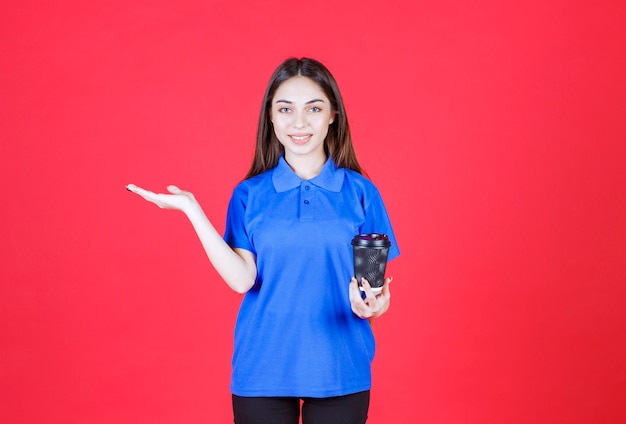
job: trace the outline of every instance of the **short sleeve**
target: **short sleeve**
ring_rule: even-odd
[[[391,242],[391,246],[389,250],[388,259],[391,260],[400,255],[400,253],[396,238],[386,209],[378,190],[375,190],[366,201],[364,212],[365,212],[365,220],[360,229],[360,233],[364,234],[371,233],[381,233],[387,235]]]
[[[231,248],[241,248],[255,253],[248,235],[246,224],[247,191],[241,186],[236,187],[230,200],[228,208],[224,238]]]

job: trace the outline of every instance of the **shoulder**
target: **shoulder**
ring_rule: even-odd
[[[355,171],[349,169],[345,169],[345,180],[346,186],[358,191],[364,195],[370,196],[374,195],[378,196],[379,194],[378,188],[376,186],[370,179],[359,173]]]
[[[261,174],[246,179],[240,182],[235,186],[234,191],[234,195],[249,195],[249,194],[259,190],[264,190],[268,184],[272,186],[271,174],[273,170],[269,170]]]

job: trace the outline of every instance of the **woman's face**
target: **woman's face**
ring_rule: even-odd
[[[312,158],[325,160],[324,141],[328,132],[329,125],[333,122],[335,115],[331,103],[317,83],[306,77],[296,76],[285,81],[278,87],[272,100],[270,118],[273,124],[275,134],[279,141],[285,147],[285,160],[304,158]]]

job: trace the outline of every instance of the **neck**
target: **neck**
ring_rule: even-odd
[[[319,175],[327,159],[325,153],[324,155],[311,157],[305,156],[289,155],[285,154],[285,160],[297,176],[305,180],[309,180]]]

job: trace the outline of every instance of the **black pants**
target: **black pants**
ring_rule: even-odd
[[[362,424],[366,423],[370,397],[369,390],[344,396],[321,398],[302,398],[302,424]],[[235,424],[299,424],[301,398],[291,397],[242,397],[233,395],[232,399]]]

